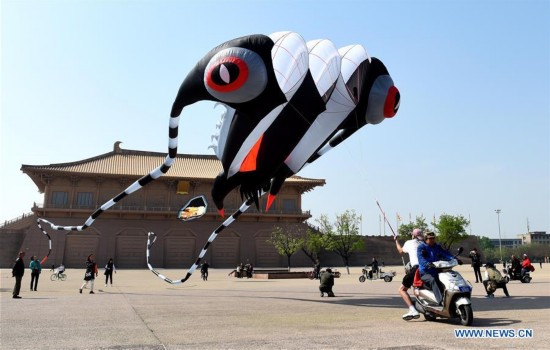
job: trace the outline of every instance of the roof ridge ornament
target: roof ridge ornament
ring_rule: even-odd
[[[122,153],[122,149],[120,148],[120,144],[122,143],[121,141],[117,141],[114,143],[113,152],[116,153]]]

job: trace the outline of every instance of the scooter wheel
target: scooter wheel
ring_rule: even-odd
[[[426,321],[430,321],[431,322],[436,320],[436,316],[432,315],[434,314],[429,313],[425,313],[424,316],[424,317]]]
[[[392,277],[388,276],[385,276],[384,279],[385,282],[391,282],[392,281]]]
[[[459,313],[461,324],[465,326],[470,326],[473,322],[473,312],[471,306],[472,305],[463,305],[459,306]]]
[[[361,283],[365,282],[366,279],[365,276],[361,276],[360,275],[359,280]]]

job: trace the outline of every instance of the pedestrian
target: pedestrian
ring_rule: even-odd
[[[29,267],[31,271],[31,275],[30,290],[33,291],[37,291],[37,286],[42,267],[40,262],[36,256],[32,256],[31,259]]]
[[[542,269],[542,262],[543,264],[542,260],[543,259],[539,260],[539,264],[541,269]]]
[[[469,256],[471,259],[471,265],[474,271],[476,281],[474,282],[477,283],[483,281],[480,269],[481,267],[481,256],[479,252],[478,253],[477,248],[472,248],[474,249],[470,252]]]
[[[335,296],[332,290],[332,289],[334,285],[334,277],[330,268],[327,268],[326,271],[321,274],[320,280],[320,284],[319,288],[321,297],[324,297],[324,293],[327,293],[328,297],[333,297]]]
[[[417,254],[418,247],[423,241],[423,231],[417,227],[411,232],[412,239],[406,241],[402,247],[401,246],[396,236],[395,238],[396,248],[400,254],[407,253],[409,256],[409,266],[404,277],[403,276],[402,284],[399,289],[399,293],[405,302],[409,309],[409,311],[401,317],[406,321],[414,319],[418,319],[420,315],[416,309],[409,295],[408,290],[413,284],[415,274],[419,264]]]
[[[90,254],[87,259],[86,264],[86,268],[83,285],[80,287],[79,292],[82,293],[82,290],[87,287],[89,282],[90,282],[90,294],[94,294],[93,290],[94,286],[95,277],[97,277],[98,273],[97,265],[94,260],[94,255]]]
[[[114,263],[113,258],[109,258],[109,259],[106,265],[105,266],[105,273],[104,271],[105,279],[105,287],[109,286],[108,285],[108,281],[110,280],[111,288],[112,286],[112,280],[113,272],[116,273],[116,269]]]
[[[201,274],[201,278],[204,280],[202,281],[207,281],[208,277],[208,273],[209,265],[207,261],[205,261],[205,262],[201,264],[201,270],[200,268]]]
[[[319,258],[315,259],[314,268],[314,278],[316,279],[320,279],[321,265]]]
[[[23,261],[24,255],[25,257],[25,253],[24,251],[20,251],[17,259],[13,266],[12,271],[12,277],[15,277],[15,283],[14,288],[12,294],[12,298],[16,299],[20,299],[21,297],[19,296],[21,285],[22,278],[24,274],[25,269],[25,265]]]

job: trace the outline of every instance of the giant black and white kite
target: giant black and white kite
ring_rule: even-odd
[[[234,189],[238,188],[245,201],[239,211],[253,204],[259,207],[259,198],[264,192],[269,194],[265,211],[270,207],[285,180],[347,138],[366,124],[377,124],[395,115],[399,107],[400,95],[383,63],[379,59],[369,56],[361,45],[351,45],[338,49],[328,39],[306,41],[295,32],[278,32],[270,35],[252,35],[230,40],[214,48],[199,61],[186,77],[180,87],[172,107],[170,116],[168,154],[163,164],[135,182],[122,192],[95,210],[82,226],[59,226],[42,219],[56,230],[83,230],[90,226],[103,212],[125,197],[166,173],[175,161],[177,153],[179,117],[185,107],[204,100],[214,101],[227,107],[213,149],[223,165],[223,171],[216,177],[211,193],[213,201],[221,216],[225,217],[223,200]],[[185,281],[199,264],[213,238],[227,225],[222,224],[212,235],[196,262],[180,282]],[[148,242],[147,255],[149,268],[149,249],[154,240]]]

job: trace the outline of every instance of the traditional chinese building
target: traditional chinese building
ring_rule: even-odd
[[[89,254],[94,253],[100,265],[111,256],[118,267],[135,268],[146,267],[146,245],[148,232],[153,231],[158,238],[151,250],[151,262],[155,267],[174,268],[187,268],[192,264],[211,234],[223,221],[213,205],[209,206],[207,212],[201,219],[183,222],[176,218],[179,209],[193,197],[203,194],[211,204],[210,192],[214,179],[222,169],[221,163],[215,156],[180,154],[168,173],[139,190],[129,195],[101,215],[92,226],[83,231],[54,231],[47,225],[43,225],[52,238],[52,252],[46,265],[63,263],[68,267],[81,267]],[[44,202],[33,206],[33,216],[11,226],[2,229],[3,245],[2,256],[9,256],[6,264],[11,264],[19,249],[26,249],[28,254],[43,257],[48,252],[48,240],[35,223],[38,216],[59,225],[66,226],[82,225],[95,209],[124,190],[127,186],[163,163],[166,154],[122,149],[117,141],[112,151],[92,158],[68,163],[44,165],[22,165],[21,170],[30,177],[44,196]],[[321,179],[310,179],[294,176],[288,179],[268,212],[263,212],[265,198],[260,199],[260,211],[253,206],[234,223],[219,235],[205,257],[213,268],[234,267],[241,262],[249,261],[256,266],[268,267],[285,266],[286,258],[279,255],[271,244],[267,242],[275,225],[290,223],[305,225],[305,221],[311,217],[310,212],[302,210],[302,195],[316,187],[325,185],[325,181]],[[243,201],[238,190],[234,190],[226,197],[225,205],[226,216],[240,207]],[[311,263],[304,254],[296,254],[292,263],[310,267]]]

